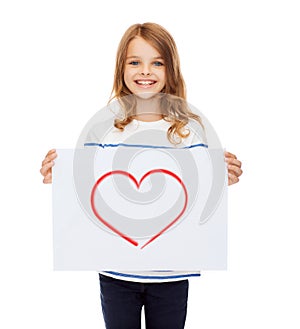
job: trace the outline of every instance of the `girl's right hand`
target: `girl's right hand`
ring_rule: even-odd
[[[52,168],[54,165],[54,161],[53,161],[57,156],[56,150],[54,149],[53,149],[49,151],[45,157],[45,158],[42,163],[42,168],[41,166],[40,173],[44,176],[43,183],[48,184],[52,183]]]

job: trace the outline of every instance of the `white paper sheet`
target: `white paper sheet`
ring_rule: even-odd
[[[206,148],[199,146],[181,149],[145,148],[132,145],[126,146],[104,147],[95,146],[83,149],[69,150],[57,150],[58,155],[53,172],[53,210],[54,232],[54,269],[59,270],[192,270],[217,270],[226,269],[227,251],[227,190],[225,182],[225,166],[219,150],[216,155]]]

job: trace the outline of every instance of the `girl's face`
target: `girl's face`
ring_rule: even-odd
[[[135,37],[129,44],[128,46],[125,65],[124,76],[124,80],[127,87],[133,94],[158,93],[162,91],[166,83],[166,73],[164,61],[158,51],[154,48],[146,41],[140,37]]]

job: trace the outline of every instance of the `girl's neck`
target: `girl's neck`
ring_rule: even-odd
[[[155,121],[161,120],[164,117],[160,109],[160,103],[159,98],[155,97],[145,98],[141,98],[137,97],[136,111],[136,115],[133,118],[140,121],[150,122]]]
[[[164,116],[162,114],[146,113],[143,113],[133,116],[133,119],[140,121],[149,122],[159,121],[159,120],[163,119]]]

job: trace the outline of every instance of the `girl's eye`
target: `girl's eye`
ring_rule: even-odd
[[[156,61],[154,63],[155,66],[163,66],[164,64],[162,62]]]
[[[137,61],[132,61],[128,64],[136,66],[137,65],[140,63]]]

